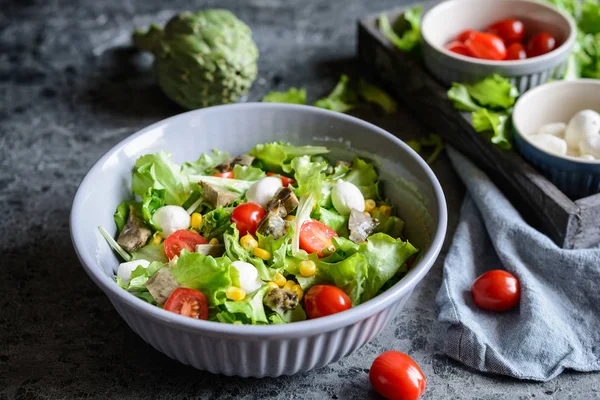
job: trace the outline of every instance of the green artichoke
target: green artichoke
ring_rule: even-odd
[[[241,96],[247,93],[257,74],[258,49],[252,37],[250,28],[233,14],[227,10],[213,9],[189,13],[183,13],[175,16],[168,22],[163,30],[153,24],[146,32],[136,31],[132,37],[134,43],[139,49],[152,52],[155,56],[154,68],[158,83],[167,96],[184,107],[191,109],[236,102]]]

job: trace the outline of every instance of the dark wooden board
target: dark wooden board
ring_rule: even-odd
[[[370,75],[398,97],[421,121],[428,129],[442,136],[445,141],[467,156],[488,174],[528,221],[535,227],[549,236],[555,243],[565,248],[588,248],[600,245],[600,194],[575,201],[570,199],[515,152],[502,150],[488,141],[484,135],[476,132],[464,114],[456,111],[446,95],[447,88],[433,77],[421,63],[419,57],[399,51],[394,45],[381,35],[377,27],[377,15],[358,21],[358,51],[361,70],[364,74]],[[393,22],[406,8],[385,13]]]

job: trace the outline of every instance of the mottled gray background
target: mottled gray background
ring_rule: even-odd
[[[68,234],[68,217],[73,195],[84,174],[105,151],[132,133],[148,124],[183,111],[165,99],[154,84],[148,69],[150,56],[136,54],[129,46],[130,31],[154,21],[163,22],[177,11],[218,6],[228,8],[251,26],[261,54],[258,78],[248,99],[259,100],[268,90],[299,86],[306,87],[311,101],[331,90],[341,72],[353,72],[356,43],[356,21],[359,17],[402,5],[402,0],[336,1],[232,0],[195,1],[119,0],[64,2],[49,0],[0,1],[0,211],[0,251],[0,399],[85,398],[136,398],[285,399],[377,399],[368,382],[368,369],[375,356],[388,348],[408,352],[421,366],[428,379],[425,399],[522,399],[529,398],[586,399],[598,397],[598,374],[567,373],[546,385],[480,375],[440,355],[434,298],[441,281],[443,254],[394,322],[378,338],[337,364],[298,376],[264,380],[229,378],[200,372],[171,360],[149,347],[124,324],[103,294],[90,281],[78,264]],[[453,232],[464,190],[444,156],[433,168],[445,188],[450,214],[449,238]],[[426,133],[412,117],[402,110],[395,116],[381,118],[367,110],[357,113],[406,139]]]

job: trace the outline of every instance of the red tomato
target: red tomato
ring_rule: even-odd
[[[282,176],[280,176],[279,175],[272,172],[267,172],[266,175],[269,176],[279,176],[281,180],[282,180],[282,184],[284,187],[288,187],[288,185],[295,185],[296,183],[297,182],[293,179],[288,177]]]
[[[374,360],[369,373],[370,382],[378,394],[389,400],[416,400],[424,393],[426,386],[426,378],[420,368],[414,360],[406,354],[391,350],[383,353]]]
[[[529,57],[534,57],[542,55],[548,53],[556,48],[556,41],[554,37],[548,33],[544,32],[537,34],[530,38],[527,49],[527,53]]]
[[[344,311],[350,309],[352,305],[350,298],[339,287],[328,285],[315,285],[309,289],[304,298],[305,311],[310,319],[318,318]]]
[[[465,42],[466,46],[474,57],[482,59],[495,60],[501,60],[505,58],[506,54],[506,48],[501,38],[493,34],[477,32],[473,32]]]
[[[313,253],[317,252],[319,257],[321,258],[323,250],[329,249],[333,249],[331,237],[338,237],[337,233],[331,228],[320,221],[313,220],[304,222],[300,230],[299,246],[308,253]]]
[[[456,41],[463,42],[467,40],[470,37],[471,33],[476,32],[473,30],[466,30],[462,32],[457,36]]]
[[[205,295],[201,292],[197,290],[188,288],[183,288],[179,287],[173,291],[168,298],[164,306],[164,309],[171,312],[192,318],[206,320],[208,319],[208,304]]]
[[[218,174],[213,174],[213,176],[218,177],[227,178],[232,179],[233,177],[233,172],[231,171],[226,171],[228,172],[216,173]]]
[[[471,289],[474,302],[479,307],[486,310],[495,311],[505,311],[513,308],[519,303],[520,297],[520,287],[519,282],[515,276],[503,270],[493,270],[485,273],[475,280]]]
[[[178,230],[166,238],[164,242],[164,247],[165,253],[169,259],[172,259],[180,254],[183,249],[185,249],[191,252],[195,252],[197,244],[207,244],[206,239],[197,233],[186,230]]]
[[[446,49],[447,49],[452,52],[466,56],[471,56],[471,55],[468,49],[464,44],[464,43],[457,41],[453,41],[446,45]]]
[[[248,202],[239,205],[232,211],[231,222],[235,223],[238,230],[239,230],[240,236],[244,236],[248,233],[255,235],[258,225],[266,213],[265,209],[260,206],[258,203]]]
[[[526,59],[527,57],[526,51],[521,43],[516,42],[511,44],[507,47],[507,51],[506,60],[519,60]]]
[[[523,23],[519,20],[509,18],[509,19],[500,20],[491,25],[487,28],[487,32],[499,36],[507,44],[518,42],[522,41],[525,33],[525,28]]]

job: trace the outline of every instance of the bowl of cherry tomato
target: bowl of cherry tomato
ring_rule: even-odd
[[[495,73],[510,79],[522,93],[551,79],[559,77],[564,70],[569,55],[575,43],[576,33],[575,21],[568,15],[550,5],[531,0],[450,0],[433,7],[424,15],[422,23],[422,33],[424,44],[424,58],[426,66],[439,80],[448,85],[454,82],[473,83]]]

